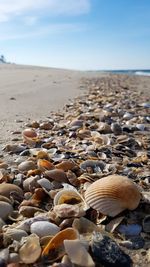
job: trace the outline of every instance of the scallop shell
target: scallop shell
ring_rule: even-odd
[[[88,187],[85,193],[85,199],[87,203],[89,206],[105,215],[109,215],[109,216],[113,217],[120,213],[121,212],[126,209],[133,210],[137,207],[140,201],[141,195],[137,186],[131,180],[126,177],[117,175],[110,175],[106,177],[96,181]]]

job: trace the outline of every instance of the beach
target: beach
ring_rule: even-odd
[[[69,267],[74,265],[91,267],[100,266],[148,267],[150,262],[149,232],[150,194],[149,170],[150,162],[149,138],[150,124],[150,77],[114,74],[105,72],[67,70],[10,64],[1,64],[0,69],[0,126],[1,130],[0,143],[0,218],[0,260],[6,267],[11,267],[13,262],[15,267],[28,266],[48,266]],[[86,264],[82,259],[81,255],[86,255]]]
[[[0,114],[1,118],[0,123],[1,131],[0,144],[7,140],[10,140],[11,133],[19,128],[19,123],[23,122],[26,123],[31,120],[45,119],[50,116],[50,112],[55,112],[59,110],[63,110],[64,106],[76,97],[83,94],[86,90],[85,84],[83,84],[83,79],[97,77],[109,76],[109,74],[105,73],[90,71],[89,72],[49,68],[11,64],[0,64]],[[134,90],[144,92],[147,99],[150,95],[149,77],[137,76],[134,79]]]

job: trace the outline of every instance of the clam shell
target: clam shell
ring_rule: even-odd
[[[33,130],[29,128],[30,129],[25,129],[22,133],[23,140],[26,144],[31,145],[31,146],[36,144],[37,138],[37,132],[36,134],[35,130]]]
[[[54,205],[58,205],[66,203],[67,204],[76,204],[80,203],[84,201],[80,194],[77,191],[68,189],[63,189],[57,193],[54,198]]]
[[[96,181],[88,187],[85,193],[85,199],[87,203],[89,206],[105,215],[108,215],[113,217],[120,213],[121,212],[126,209],[133,210],[137,207],[139,203],[141,198],[141,194],[136,184],[126,177],[117,175],[110,175],[106,177]]]

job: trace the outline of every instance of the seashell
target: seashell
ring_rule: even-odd
[[[125,112],[124,116],[123,114],[123,119],[128,120],[132,119],[133,118],[133,114],[129,113],[130,112]]]
[[[42,159],[49,160],[49,155],[47,151],[42,150],[38,152],[37,155],[37,159]]]
[[[57,233],[48,243],[45,247],[42,253],[42,256],[48,256],[49,258],[49,260],[54,261],[57,259],[61,258],[65,253],[65,250],[63,245],[63,241],[66,240],[71,240],[78,239],[79,236],[77,231],[75,229],[71,228],[67,228]],[[54,252],[56,253],[51,253]]]
[[[37,164],[38,168],[42,171],[51,170],[55,168],[55,167],[50,161],[43,159],[38,159]]]
[[[80,131],[79,129],[77,136],[82,139],[91,137],[91,131],[87,129],[81,129]]]
[[[23,196],[23,192],[21,188],[20,188],[16,185],[7,183],[4,183],[0,184],[0,195],[4,196],[8,198],[10,198],[10,193],[12,192],[16,192],[14,193],[18,194],[18,196]]]
[[[99,125],[98,131],[101,133],[106,134],[113,132],[111,130],[111,129],[110,125],[104,122],[100,122]]]
[[[39,127],[41,128],[39,129],[46,130],[51,130],[53,128],[53,124],[50,122],[42,122]]]
[[[145,102],[140,105],[145,108],[150,108],[150,103],[149,102]]]
[[[41,249],[38,235],[32,234],[31,235],[23,239],[24,242],[20,249],[19,250],[19,256],[22,262],[26,264],[31,264],[36,262],[40,256],[41,254]]]
[[[100,230],[100,229],[96,224],[89,220],[83,217],[79,218],[75,218],[73,222],[72,227],[78,231],[80,235],[88,234],[92,234],[94,232],[92,231],[99,232]]]
[[[80,168],[87,171],[88,169],[92,169],[93,172],[99,172],[103,171],[105,167],[105,163],[103,161],[95,160],[88,160],[84,161],[84,162],[80,164]]]
[[[56,169],[52,170],[46,171],[45,172],[44,174],[46,177],[59,182],[64,182],[66,183],[68,181],[66,173],[62,170],[60,169]]]
[[[28,129],[23,130],[22,135],[23,139],[26,143],[30,143],[31,142],[35,139],[37,138],[37,134],[36,131],[30,128],[26,128]]]
[[[50,235],[52,236],[56,234],[60,231],[60,228],[56,225],[47,221],[39,221],[32,223],[30,229],[31,233],[33,233],[40,237],[42,237]]]
[[[23,237],[27,237],[28,235],[25,231],[20,229],[15,229],[16,228],[12,229],[8,229],[4,234],[4,240],[5,244],[10,240],[15,240],[20,242]]]
[[[146,217],[144,218],[142,223],[143,227],[143,231],[147,233],[150,233],[150,215],[146,215],[148,216],[144,216]]]
[[[24,161],[18,165],[18,170],[22,172],[27,172],[27,171],[36,169],[36,166],[34,162],[30,160],[25,160],[27,161]]]
[[[75,162],[72,160],[66,160],[62,161],[62,162],[57,164],[56,167],[58,169],[62,169],[64,171],[72,170],[77,166]]]
[[[5,146],[3,150],[7,152],[18,153],[19,153],[23,152],[26,148],[26,146],[14,144],[9,145],[9,144]]]
[[[67,254],[69,257],[70,261],[74,264],[78,266],[81,266],[86,267],[84,266],[90,267],[94,267],[95,265],[95,264],[92,258],[85,248],[82,244],[80,240],[64,240],[64,244],[65,250]]]
[[[63,218],[79,217],[81,217],[85,215],[85,211],[82,206],[76,205],[78,204],[73,205],[67,204],[63,203],[65,204],[62,204],[54,206],[54,211],[57,215],[58,217]]]
[[[13,208],[9,203],[2,201],[0,201],[0,218],[4,220],[8,218],[9,214],[11,214],[12,210],[13,212]]]
[[[45,178],[41,178],[41,179],[36,182],[42,187],[42,188],[48,190],[46,191],[50,191],[52,188],[52,186],[49,180]]]
[[[121,128],[120,124],[116,123],[112,123],[111,125],[111,129],[114,134],[117,135],[121,135],[122,133],[122,126]]]
[[[29,151],[31,156],[36,157],[37,157],[38,154],[42,152],[46,152],[47,150],[43,148],[37,148],[39,147],[35,148],[30,148]]]
[[[24,180],[23,184],[23,188],[27,191],[33,190],[34,188],[39,187],[37,181],[41,178],[37,175],[35,176],[31,176],[28,178]]]
[[[79,128],[83,126],[83,120],[74,119],[71,123],[70,125],[71,127],[75,126]]]
[[[12,202],[9,198],[8,198],[2,195],[0,195],[0,201],[6,202],[10,204],[11,206]]]
[[[132,210],[136,209],[139,204],[141,198],[141,194],[136,184],[126,177],[117,175],[110,175],[106,177],[98,180],[91,184],[87,189],[85,193],[85,200],[90,207],[97,210],[103,214],[106,215],[113,217],[120,213],[121,212],[126,209]]]
[[[43,210],[36,207],[26,206],[21,206],[19,210],[19,213],[25,217],[29,218],[33,217],[36,212],[45,212]]]
[[[84,200],[81,196],[76,190],[67,189],[63,189],[61,190],[55,195],[54,200],[54,205],[58,205],[66,203],[66,204],[70,204],[72,205],[82,203]]]

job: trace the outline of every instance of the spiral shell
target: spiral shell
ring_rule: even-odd
[[[138,188],[135,183],[126,177],[124,176],[114,175],[110,175],[106,177],[98,180],[91,184],[87,189],[85,193],[85,200],[89,206],[105,215],[109,215],[109,216],[113,217],[120,213],[121,212],[126,209],[133,210],[137,207],[140,201],[141,195]]]

